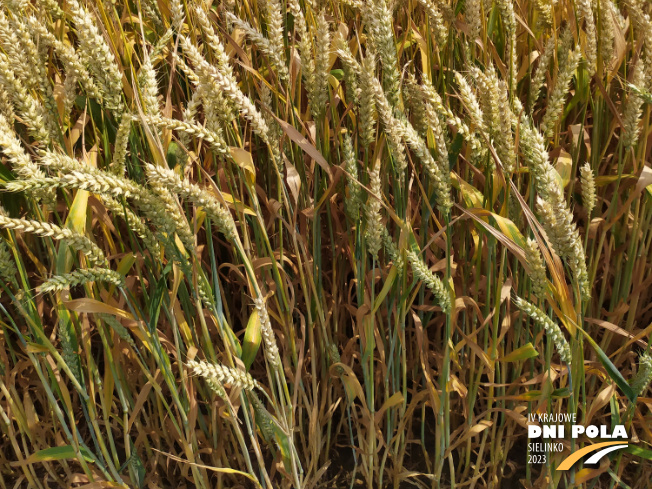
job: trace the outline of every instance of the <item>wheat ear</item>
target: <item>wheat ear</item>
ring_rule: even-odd
[[[109,283],[120,288],[124,286],[124,277],[115,271],[105,268],[93,268],[89,269],[81,269],[62,275],[57,275],[52,277],[36,288],[38,293],[58,292],[70,287],[98,281]]]
[[[199,361],[191,360],[186,363],[187,367],[192,370],[194,374],[205,378],[226,386],[237,387],[247,390],[252,390],[255,388],[261,388],[256,380],[247,372],[237,369],[228,367],[218,364],[214,364],[203,361]]]
[[[260,321],[262,337],[265,345],[265,352],[268,362],[277,369],[281,365],[281,361],[275,335],[271,323],[265,300],[260,295],[254,299],[254,304]]]
[[[434,274],[423,261],[418,254],[411,250],[407,250],[407,258],[411,265],[415,277],[424,282],[424,283],[433,293],[437,301],[443,312],[448,313],[451,309],[451,305],[450,296],[446,287],[439,277]]]
[[[209,216],[213,218],[221,231],[229,240],[233,240],[237,233],[233,219],[230,212],[212,195],[206,190],[193,183],[183,180],[172,170],[157,166],[147,164],[146,168],[150,182],[167,188],[174,193],[184,198],[188,199],[197,205],[203,207]]]
[[[594,174],[588,161],[585,165],[580,168],[580,175],[582,196],[582,200],[587,212],[590,217],[596,203],[596,187]]]
[[[104,254],[99,247],[88,238],[68,228],[62,228],[52,223],[23,219],[12,218],[0,213],[0,226],[1,228],[30,233],[42,237],[50,237],[56,240],[61,240],[65,242],[74,249],[81,252],[88,257],[89,261],[93,264],[108,266],[108,262]]]
[[[516,307],[529,316],[535,323],[544,328],[547,334],[553,341],[559,353],[561,360],[567,363],[571,362],[571,352],[570,347],[559,326],[555,323],[537,307],[517,296],[514,300]]]
[[[639,358],[639,364],[637,374],[632,380],[630,384],[634,392],[639,396],[643,396],[645,393],[652,380],[652,355],[646,351]]]

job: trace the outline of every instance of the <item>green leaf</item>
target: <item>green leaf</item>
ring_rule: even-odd
[[[458,176],[455,172],[451,172],[453,186],[458,189],[459,189],[467,207],[483,208],[483,203],[484,197],[482,193],[463,179]]]
[[[179,146],[176,142],[173,141],[169,144],[166,155],[166,158],[169,168],[175,168],[178,163],[178,155],[180,154],[181,150]]]
[[[151,298],[149,314],[149,325],[150,332],[155,332],[162,303],[164,294],[167,289],[167,280],[164,274],[158,282],[155,289],[154,293]]]
[[[145,478],[146,474],[146,470],[140,458],[137,454],[133,464],[134,469],[136,472],[137,480],[139,489],[144,487]]]
[[[88,201],[90,195],[88,191],[82,190],[78,190],[72,204],[69,209],[65,227],[84,235],[86,231],[86,225]],[[59,246],[57,261],[57,274],[63,274],[70,272],[73,264],[73,254],[68,245],[62,242]]]
[[[458,132],[451,145],[448,152],[449,154],[449,162],[450,168],[453,168],[456,164],[463,145],[463,139],[462,135]]]
[[[573,161],[571,155],[565,151],[562,150],[559,156],[555,165],[556,175],[562,188],[566,187],[570,181],[571,177],[571,173]]]
[[[121,276],[126,276],[129,271],[137,259],[133,253],[127,253],[121,260],[118,265],[116,270]]]
[[[0,181],[4,182],[8,182],[14,180],[16,178],[14,174],[4,165],[0,165]]]
[[[569,388],[565,387],[566,388],[556,389],[552,392],[551,397],[556,399],[561,398],[566,398],[570,397],[570,392]]]
[[[650,450],[631,445],[628,445],[628,447],[624,449],[624,451],[645,459],[650,460],[652,460],[652,450]]]
[[[507,362],[515,362],[524,360],[538,356],[538,352],[531,343],[527,343],[527,344],[511,352],[503,357],[500,361]]]
[[[635,403],[637,397],[635,393],[619,371],[614,365],[605,353],[593,339],[592,337],[581,328],[580,329],[589,343],[596,352],[600,361],[605,368],[609,376],[618,386],[631,402]]]
[[[520,231],[513,221],[507,218],[501,216],[495,213],[490,213],[496,222],[502,233],[522,248],[526,247],[525,246],[525,239]]]
[[[344,75],[344,71],[341,69],[332,69],[330,73],[339,81],[340,81],[343,79]]]
[[[130,467],[133,472],[135,472],[137,483],[139,489],[144,487],[145,478],[146,474],[146,470],[142,461],[134,447],[132,441],[132,451],[129,462]]]
[[[381,306],[382,302],[388,293],[397,275],[398,269],[394,266],[392,266],[383,287],[381,291],[376,298],[373,308],[372,314],[376,313],[380,306]]]
[[[47,448],[34,453],[28,457],[25,463],[35,463],[67,459],[73,459],[78,458],[74,449],[71,445],[66,445],[64,446]],[[90,462],[95,462],[95,457],[91,454],[89,450],[84,447],[80,447],[80,452],[85,461]]]
[[[274,437],[278,447],[281,453],[283,464],[285,469],[289,474],[292,470],[292,449],[290,441],[288,435],[281,430],[275,423],[274,426]]]
[[[529,391],[518,395],[518,399],[521,400],[527,400],[529,401],[538,399],[541,395],[541,391],[539,390],[531,390]]]

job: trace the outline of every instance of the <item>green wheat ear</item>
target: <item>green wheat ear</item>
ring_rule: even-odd
[[[382,207],[382,202],[378,199],[382,198],[382,193],[380,172],[380,168],[376,167],[368,171],[369,177],[369,186],[372,194],[368,195],[367,202],[365,205],[366,223],[365,238],[368,251],[376,260],[382,243],[382,228],[383,228],[381,211]]]
[[[99,265],[108,266],[108,262],[104,254],[100,248],[88,238],[68,228],[63,228],[52,223],[33,220],[10,218],[4,214],[4,209],[0,208],[0,228],[31,233],[41,237],[49,237],[55,240],[61,240],[77,251],[81,251],[88,259],[90,263]]]
[[[3,237],[0,237],[0,276],[8,285],[15,281],[15,276],[17,272],[16,263],[13,257],[7,242]]]
[[[652,379],[652,355],[646,351],[639,358],[639,364],[637,373],[630,383],[631,388],[639,397],[646,393]]]
[[[542,300],[545,298],[547,291],[547,279],[546,268],[541,256],[536,240],[529,238],[526,240],[525,253],[526,260],[531,270],[530,276],[532,285],[532,290],[534,295],[537,299]]]
[[[586,209],[589,218],[596,204],[596,187],[594,174],[588,161],[585,165],[580,168],[580,174],[582,197],[582,201]]]
[[[451,308],[450,296],[444,282],[435,275],[414,251],[410,250],[407,253],[407,257],[412,267],[415,277],[424,282],[424,283],[433,293],[439,305],[445,313],[449,312]]]
[[[561,330],[558,325],[554,322],[539,308],[517,296],[513,299],[516,307],[529,316],[534,322],[545,330],[548,335],[553,341],[562,361],[569,363],[571,360],[571,352],[570,347]]]
[[[37,288],[37,293],[58,292],[73,286],[82,285],[91,282],[105,282],[120,287],[124,287],[124,277],[112,270],[101,268],[92,268],[90,269],[79,269],[67,274],[54,276],[47,280]]]

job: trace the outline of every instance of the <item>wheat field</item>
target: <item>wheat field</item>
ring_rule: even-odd
[[[652,4],[646,0],[130,0],[0,0],[0,488],[128,488],[649,488],[652,475],[652,186],[650,109],[652,100]],[[625,426],[629,445],[592,465],[578,462],[568,471],[557,470],[563,458],[601,439],[565,437],[558,452],[533,453],[527,431],[532,414],[574,414],[579,425]]]

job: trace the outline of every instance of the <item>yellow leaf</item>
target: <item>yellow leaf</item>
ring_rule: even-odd
[[[50,350],[45,346],[41,345],[31,342],[27,342],[26,345],[26,351],[29,353],[46,353]]]
[[[525,239],[520,231],[514,223],[509,219],[501,216],[495,213],[491,213],[492,217],[495,219],[503,234],[509,238],[523,249],[525,246]]]
[[[384,414],[386,410],[403,403],[404,402],[404,398],[401,392],[396,392],[391,396],[375,414],[375,420],[376,424],[380,423]]]
[[[606,471],[608,467],[606,466],[603,468],[596,469],[588,468],[584,468],[578,471],[575,476],[575,481],[576,487],[580,487],[578,486],[589,480],[597,477],[601,474]]]
[[[392,266],[388,275],[385,281],[385,283],[381,291],[376,298],[373,309],[372,314],[375,314],[377,310],[378,310],[389,291],[397,275],[398,271],[396,267]]]
[[[231,207],[238,211],[240,211],[247,215],[256,216],[256,213],[249,207],[245,205],[240,201],[236,199],[230,194],[222,192],[221,191],[221,195],[224,201]]]
[[[117,272],[124,276],[126,276],[128,272],[136,261],[136,259],[133,253],[128,253],[123,257],[119,263],[117,268]]]
[[[571,176],[572,164],[572,156],[567,152],[562,149],[560,154],[555,165],[557,173],[561,180],[562,188],[566,187],[570,181]]]
[[[528,343],[513,351],[501,358],[501,362],[515,362],[524,360],[538,356],[538,353],[531,343]]]
[[[459,189],[468,207],[483,208],[483,203],[484,197],[482,193],[474,187],[458,176],[455,172],[451,172],[453,186]]]
[[[241,358],[248,371],[255,358],[260,346],[262,337],[261,334],[261,324],[258,312],[255,308],[249,319],[245,332]]]
[[[253,184],[255,181],[256,172],[251,153],[241,148],[235,147],[229,147],[231,154],[236,164],[242,168],[250,181]]]
[[[68,310],[80,313],[87,313],[108,314],[127,319],[132,320],[134,319],[130,313],[123,310],[93,299],[87,298],[82,298],[63,302],[62,303]]]

